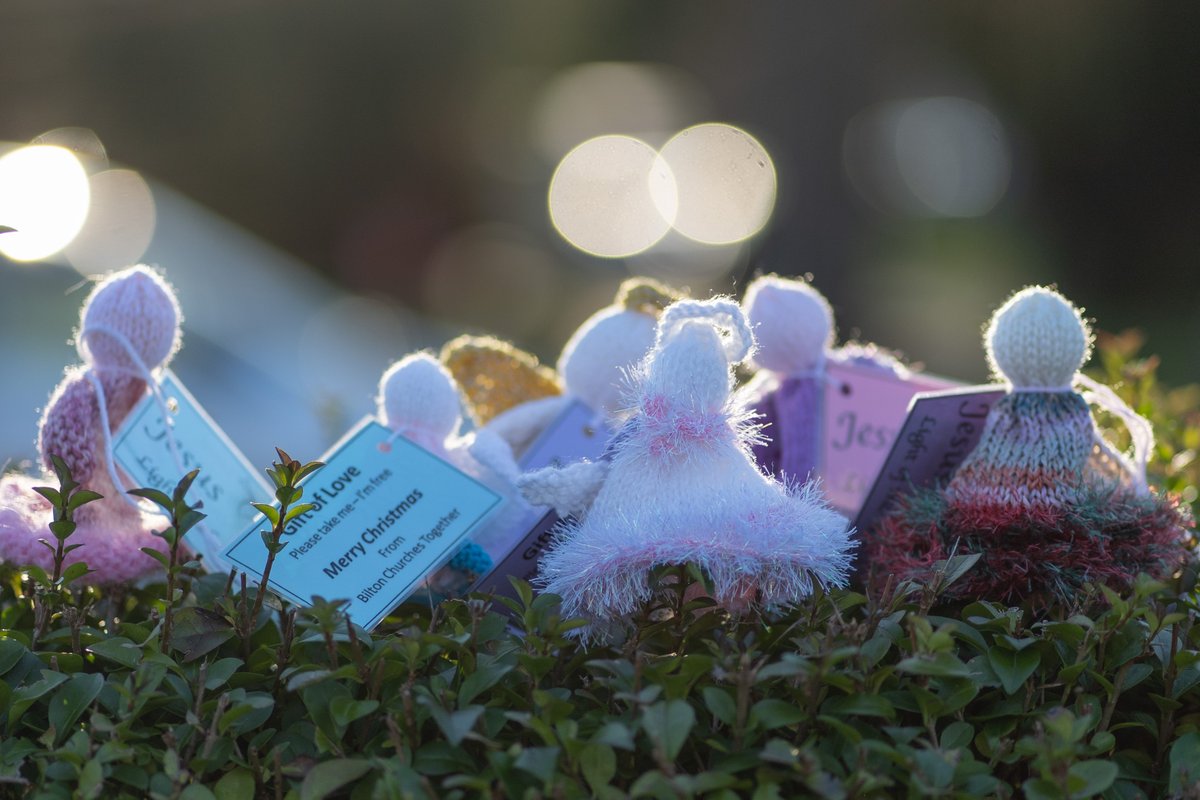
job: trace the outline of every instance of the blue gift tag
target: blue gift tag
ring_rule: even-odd
[[[305,479],[303,501],[317,506],[291,521],[283,534],[284,547],[275,558],[269,582],[272,589],[300,605],[309,605],[315,596],[350,599],[346,610],[353,621],[368,630],[377,624],[433,571],[449,560],[466,539],[503,499],[470,476],[369,418],[350,432],[321,459],[326,465]],[[262,516],[225,549],[224,556],[239,568],[261,577],[267,554],[260,533],[270,527]]]
[[[602,416],[579,400],[573,400],[537,438],[519,460],[520,467],[525,471],[551,466],[560,467],[584,459],[597,460],[603,455],[612,433],[604,422]]]
[[[202,501],[206,519],[188,534],[187,544],[203,556],[203,563],[209,571],[228,570],[228,565],[221,556],[221,550],[259,514],[250,503],[265,501],[273,496],[273,490],[173,374],[167,369],[160,380],[161,395],[168,413],[165,421],[158,400],[149,394],[131,412],[114,437],[113,453],[117,464],[137,486],[158,489],[169,495],[186,472],[199,468],[200,472],[188,495],[189,502]]]

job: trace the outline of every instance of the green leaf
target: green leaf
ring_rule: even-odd
[[[177,484],[173,492],[172,500],[174,505],[179,505],[185,498],[187,493],[198,474],[200,470],[198,468],[192,470],[183,476]]]
[[[1172,796],[1182,795],[1184,791],[1200,782],[1200,733],[1194,732],[1188,732],[1178,738],[1171,747],[1169,757],[1170,772],[1169,783],[1169,791]]]
[[[308,772],[301,786],[300,795],[301,800],[321,800],[346,785],[361,778],[371,770],[372,764],[368,759],[341,758],[319,763]]]
[[[284,523],[289,522],[299,516],[313,510],[316,506],[312,503],[302,503],[290,508],[287,512],[284,518]]]
[[[26,647],[19,642],[12,639],[0,639],[0,676],[4,675],[18,663],[29,651]]]
[[[602,787],[608,786],[616,772],[617,765],[616,756],[612,748],[607,745],[593,742],[584,746],[579,756],[579,761],[584,777],[593,792],[598,793]]]
[[[250,504],[266,517],[273,527],[278,526],[280,518],[278,509],[275,506],[263,503],[254,502]]]
[[[104,685],[104,676],[97,674],[77,673],[58,689],[50,700],[48,718],[50,723],[57,730],[57,741],[63,741],[76,721],[99,694]]]
[[[19,688],[14,691],[8,708],[8,719],[7,728],[10,733],[15,730],[17,723],[26,710],[36,701],[57,687],[68,679],[64,674],[44,669],[41,672],[41,679],[33,683]]]
[[[243,663],[242,659],[229,657],[217,660],[208,665],[205,672],[205,691],[212,691],[224,685]]]
[[[1014,651],[998,646],[992,646],[988,652],[988,662],[999,679],[1006,693],[1011,695],[1017,692],[1028,678],[1037,668],[1040,662],[1040,655],[1036,649],[1026,649]]]
[[[668,761],[674,761],[690,733],[695,721],[695,712],[686,701],[677,699],[666,701],[660,701],[648,707],[643,711],[641,723],[649,738],[660,748]]]
[[[65,583],[69,583],[87,574],[91,571],[85,562],[76,562],[64,568],[61,580]]]
[[[170,561],[169,556],[154,548],[148,547],[140,547],[140,551],[144,553],[160,563],[165,568],[169,568]]]
[[[952,654],[947,652],[942,652],[932,656],[926,655],[913,656],[902,660],[895,666],[899,671],[935,677],[970,677],[971,673],[969,667]]]
[[[516,667],[512,664],[507,664],[493,660],[488,660],[486,656],[481,656],[476,666],[476,670],[465,678],[459,691],[457,701],[460,707],[468,705],[481,693],[492,687]]]
[[[713,686],[706,686],[701,691],[706,706],[715,718],[726,725],[732,726],[736,719],[736,704],[729,692],[721,688]]]
[[[941,579],[938,585],[939,590],[944,590],[957,581],[971,569],[978,561],[982,557],[982,553],[973,553],[964,555],[956,555],[946,560],[937,562],[934,566],[935,574],[941,572]]]
[[[35,487],[33,491],[45,498],[50,504],[56,508],[62,507],[62,496],[59,490],[49,487]]]
[[[173,509],[173,502],[170,496],[159,490],[152,488],[136,488],[138,489],[129,490],[127,494],[147,499],[157,505],[170,515]]]
[[[829,698],[822,706],[821,710],[822,714],[874,716],[891,720],[895,718],[895,709],[892,703],[884,697],[874,694],[861,693]]]
[[[68,509],[75,510],[86,504],[102,499],[102,495],[94,491],[80,489],[72,494],[67,505]]]
[[[142,648],[127,638],[123,637],[113,637],[113,638],[96,642],[85,649],[90,652],[128,668],[135,668],[142,659]]]
[[[190,606],[178,610],[174,617],[174,632],[171,642],[172,648],[183,654],[183,662],[193,660],[210,652],[234,636],[234,628],[221,614],[196,606]]]
[[[343,726],[347,726],[351,723],[376,711],[379,707],[379,702],[375,700],[355,700],[347,696],[339,696],[333,698],[330,704],[330,712],[335,722]]]
[[[514,766],[535,775],[544,783],[549,783],[554,776],[558,758],[561,749],[557,747],[529,747],[523,749],[514,762]]]
[[[213,787],[213,792],[217,800],[254,800],[255,781],[252,771],[243,767],[237,767],[222,776]]]
[[[1069,767],[1067,784],[1072,798],[1086,798],[1094,796],[1106,790],[1115,780],[1120,769],[1114,762],[1096,759],[1077,762]]]
[[[202,784],[196,783],[190,783],[179,795],[180,800],[216,800],[215,796],[212,791]]]
[[[48,527],[57,539],[61,541],[66,539],[72,535],[76,528],[76,524],[73,520],[63,519],[58,519],[49,523]]]
[[[752,706],[749,716],[752,728],[756,725],[769,729],[795,724],[803,720],[806,716],[805,712],[794,704],[780,700],[767,698],[759,701]]]
[[[451,745],[457,746],[473,727],[484,710],[483,706],[472,706],[462,710],[452,712],[448,712],[432,700],[425,703],[430,711],[431,715]]]

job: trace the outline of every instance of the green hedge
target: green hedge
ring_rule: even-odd
[[[784,616],[732,618],[705,599],[687,600],[683,588],[703,577],[682,567],[657,573],[661,593],[620,643],[583,649],[571,633],[581,623],[559,618],[556,599],[521,588],[521,602],[491,606],[485,598],[401,607],[371,634],[348,625],[335,600],[298,610],[233,580],[172,562],[169,583],[118,592],[77,587],[77,577],[0,567],[0,797],[664,797],[1200,797],[1200,629],[1190,575],[1169,586],[1142,580],[1128,598],[1096,589],[1070,608],[1016,609],[981,601],[957,608],[938,603],[939,592],[972,564],[958,558],[932,586],[895,585],[878,598],[847,590],[822,595]],[[1195,502],[1198,391],[1162,392],[1154,385],[1152,363],[1128,361],[1119,341],[1103,352],[1110,379],[1124,378],[1126,397],[1158,424],[1162,444],[1157,479]],[[162,495],[181,531],[194,521],[184,502]],[[58,499],[69,522],[70,486]]]

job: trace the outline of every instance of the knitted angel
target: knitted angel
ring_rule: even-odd
[[[507,443],[485,429],[462,437],[456,435],[462,420],[460,392],[451,375],[431,354],[419,352],[407,356],[389,368],[381,378],[377,400],[378,414],[383,423],[401,435],[486,485],[505,499],[505,505],[490,518],[470,542],[463,545],[444,569],[435,575],[432,586],[442,594],[459,594],[490,570],[494,562],[502,559],[525,531],[519,526],[530,508],[516,493],[513,483],[517,475],[517,467]]]
[[[811,485],[782,484],[761,474],[748,451],[755,432],[732,394],[731,364],[743,360],[753,348],[753,338],[743,313],[734,301],[718,299],[708,301],[681,301],[667,307],[658,323],[654,346],[634,375],[631,397],[632,414],[613,441],[610,462],[584,462],[561,469],[549,468],[526,474],[517,482],[530,503],[554,505],[561,514],[577,514],[579,519],[567,523],[542,561],[540,574],[546,590],[563,596],[564,612],[604,623],[627,615],[649,598],[648,572],[658,565],[694,563],[706,571],[715,601],[733,609],[745,605],[748,595],[766,609],[800,603],[816,586],[843,586],[854,547],[846,519],[825,505]]]
[[[872,345],[847,345],[834,349],[834,315],[826,298],[807,282],[768,275],[752,281],[742,303],[759,344],[751,360],[759,370],[745,390],[751,406],[764,425],[762,440],[752,450],[760,468],[777,477],[807,478],[819,468],[822,435],[829,436],[831,432],[822,432],[822,407],[826,386],[826,366],[830,363],[852,364],[904,380],[911,375],[895,358]],[[912,393],[935,386],[915,386]],[[902,405],[897,412],[902,420],[905,409]]]
[[[143,512],[125,493],[125,485],[111,456],[111,437],[135,405],[155,386],[152,371],[165,365],[179,347],[181,313],[172,290],[158,274],[140,265],[109,276],[95,287],[83,306],[76,345],[84,365],[70,368],[50,398],[39,424],[38,446],[43,466],[50,468],[52,455],[62,458],[81,487],[99,493],[104,498],[78,508],[75,517],[78,526],[67,544],[84,545],[67,555],[67,563],[86,562],[91,570],[82,580],[94,584],[115,584],[132,581],[161,569],[158,563],[139,549],[147,546],[166,553],[165,541],[152,533],[165,527],[165,518]],[[52,568],[52,553],[37,540],[50,537],[51,506],[31,487],[55,483],[47,477],[8,476],[0,484],[0,559],[13,564],[33,564],[45,569]]]
[[[981,440],[944,487],[925,488],[902,500],[867,537],[872,569],[879,582],[889,573],[919,581],[928,577],[933,563],[951,554],[981,554],[978,564],[949,589],[951,598],[984,598],[1008,602],[1024,598],[1036,603],[1070,602],[1086,582],[1098,582],[1119,590],[1127,589],[1140,571],[1159,578],[1170,576],[1185,560],[1188,520],[1181,505],[1148,489],[1144,468],[1152,445],[1151,427],[1105,388],[1076,373],[1089,356],[1092,333],[1076,308],[1053,290],[1032,286],[1011,297],[993,316],[985,335],[989,365],[1011,388],[989,413]],[[1133,460],[1116,450],[1100,435],[1088,405],[1088,398],[1124,417],[1136,444]]]
[[[488,340],[460,339],[450,343],[441,355],[455,376],[467,389],[475,408],[492,412],[478,414],[485,426],[509,443],[518,458],[571,403],[579,400],[595,412],[598,422],[606,422],[619,405],[624,374],[642,359],[654,342],[655,319],[663,306],[680,296],[677,291],[644,277],[624,281],[613,304],[595,313],[578,328],[565,345],[556,365],[563,392],[546,390],[547,371],[522,353],[516,362],[497,351],[489,360],[481,355]],[[512,390],[513,382],[529,387],[532,399],[502,408],[518,397]],[[512,352],[511,346],[501,344],[496,346]]]

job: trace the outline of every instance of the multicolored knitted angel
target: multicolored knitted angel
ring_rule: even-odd
[[[505,505],[489,519],[471,541],[461,547],[445,569],[434,575],[430,586],[443,595],[460,594],[491,568],[494,562],[503,558],[525,532],[520,523],[532,512],[513,487],[518,471],[508,444],[485,429],[462,437],[456,435],[463,419],[460,390],[449,373],[430,353],[418,352],[407,356],[390,367],[381,378],[377,401],[378,415],[381,421],[396,432],[484,484],[505,498]]]
[[[443,350],[442,358],[461,385],[466,387],[479,421],[509,443],[518,458],[572,402],[581,401],[594,411],[599,421],[606,421],[620,404],[625,372],[637,365],[654,342],[655,320],[663,307],[682,295],[677,291],[647,278],[631,278],[621,285],[615,303],[593,314],[576,330],[565,345],[556,365],[563,391],[552,391],[546,383],[553,375],[537,365],[535,359],[495,340],[474,338],[456,339]],[[512,387],[520,385],[530,398],[511,406],[521,393]]]
[[[934,563],[952,553],[982,555],[976,566],[949,589],[950,598],[1070,603],[1085,584],[1093,581],[1124,591],[1142,571],[1160,579],[1171,575],[1187,557],[1187,529],[1190,524],[1182,505],[1147,488],[1145,469],[1153,438],[1148,423],[1125,406],[1111,391],[1076,374],[1089,355],[1092,333],[1076,308],[1054,290],[1032,286],[1014,295],[994,314],[985,335],[988,358],[994,372],[1010,384],[1010,392],[992,407],[981,440],[946,486],[923,489],[902,500],[866,538],[872,571],[879,582],[891,574],[920,581],[927,578]],[[1116,451],[1100,434],[1089,408],[1089,397],[1125,419],[1136,444],[1133,459]]]
[[[634,411],[612,442],[611,462],[588,462],[530,472],[517,481],[529,502],[554,506],[562,515],[577,514],[579,520],[567,522],[542,560],[540,574],[545,590],[562,595],[565,614],[583,616],[603,625],[629,614],[650,597],[649,571],[660,565],[692,563],[706,571],[715,601],[735,610],[751,599],[765,609],[800,603],[816,586],[843,586],[854,547],[846,519],[826,506],[811,485],[782,484],[761,474],[748,451],[756,431],[733,396],[731,365],[744,359],[753,348],[753,337],[742,311],[733,300],[678,301],[667,308],[658,322],[654,347],[636,371],[629,402]]]
[[[152,534],[165,526],[165,518],[143,512],[124,492],[126,487],[112,459],[111,438],[133,407],[155,387],[153,371],[166,364],[179,347],[181,314],[173,291],[158,274],[141,265],[110,275],[93,289],[83,307],[76,345],[84,365],[70,368],[52,395],[39,424],[38,446],[43,466],[50,468],[52,455],[62,458],[81,487],[101,494],[104,498],[83,506],[76,513],[77,526],[68,544],[83,546],[67,555],[67,563],[86,562],[91,570],[82,580],[89,584],[117,584],[131,581],[162,569],[158,563],[139,549],[147,546],[166,553],[165,540]],[[50,477],[8,476],[0,484],[0,558],[15,565],[33,564],[48,570],[52,567],[52,553],[37,540],[48,538],[53,509],[32,487],[56,483]]]

